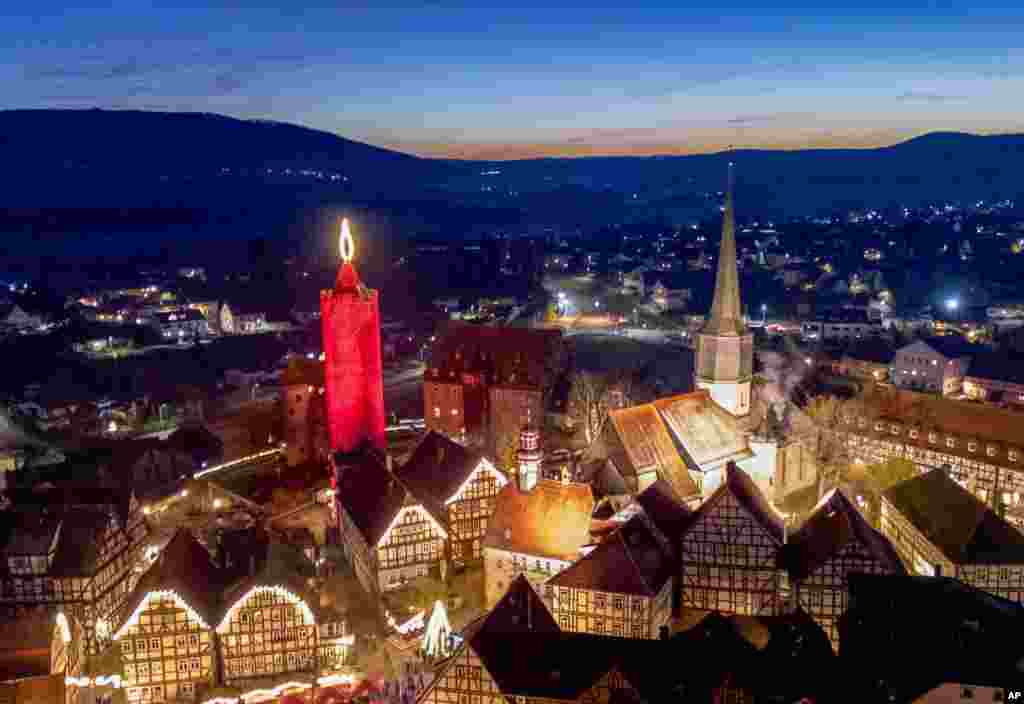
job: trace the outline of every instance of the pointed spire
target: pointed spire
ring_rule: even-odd
[[[723,226],[713,301],[708,319],[702,331],[708,335],[739,336],[745,334],[746,330],[742,317],[740,295],[738,279],[733,196],[733,163],[729,162],[728,181],[723,219]]]

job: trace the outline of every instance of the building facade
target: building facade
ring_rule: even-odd
[[[849,589],[848,578],[850,574],[906,574],[900,558],[887,538],[870,527],[858,511],[840,491],[833,490],[820,501],[817,507],[780,550],[780,561],[788,576],[789,607],[798,606],[823,628],[835,650],[839,649],[839,619],[849,606]]]
[[[681,603],[684,608],[703,610],[716,610],[724,614],[758,615],[775,613],[779,607],[781,572],[777,563],[777,552],[785,540],[785,527],[782,519],[746,474],[732,462],[725,469],[725,481],[694,513],[688,528],[679,539],[681,543]]]
[[[944,397],[960,393],[971,358],[963,351],[963,345],[943,344],[938,338],[930,341],[918,341],[897,350],[894,357],[892,367],[892,380],[897,388],[939,394]]]
[[[327,428],[323,364],[303,358],[295,358],[290,361],[281,378],[285,450],[285,459],[288,466],[292,467],[311,462],[326,462],[329,452],[329,441]]]
[[[542,587],[544,599],[561,630],[629,638],[655,639],[670,622],[678,567],[673,550],[668,540],[646,516],[638,513],[579,560],[550,579]]]
[[[697,389],[706,389],[715,402],[734,415],[741,417],[749,414],[751,406],[751,383],[753,372],[753,337],[747,328],[742,313],[738,278],[733,195],[733,176],[731,163],[723,221],[723,229],[713,301],[707,321],[697,337],[695,383]]]
[[[983,591],[1013,601],[1024,603],[1024,534],[1009,524],[939,468],[890,488],[881,500],[881,530],[893,543],[908,572],[919,575],[952,577]]]
[[[363,286],[352,262],[354,247],[347,220],[343,220],[341,238],[342,262],[334,288],[322,291],[320,297],[325,366],[327,418],[332,449],[347,453],[358,449],[363,442],[368,442],[380,452],[385,449],[385,423],[378,293]]]

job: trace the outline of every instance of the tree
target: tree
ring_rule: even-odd
[[[497,439],[496,457],[499,468],[510,474],[515,474],[518,463],[518,458],[517,456],[519,443],[517,434],[512,432],[507,432]]]
[[[815,432],[815,454],[818,467],[818,498],[822,497],[828,490],[838,485],[849,466],[851,458],[845,439],[842,426],[845,418],[853,409],[848,407],[848,402],[832,396],[818,396],[811,399],[806,408],[806,413],[813,423]]]
[[[865,471],[870,482],[875,491],[882,493],[894,486],[917,476],[918,472],[915,464],[906,458],[894,457],[884,462],[867,466]]]
[[[578,424],[582,426],[586,442],[588,446],[600,437],[608,420],[610,407],[613,396],[620,392],[624,397],[628,396],[629,380],[625,376],[616,378],[591,372],[579,372],[574,376],[569,401],[572,413]]]

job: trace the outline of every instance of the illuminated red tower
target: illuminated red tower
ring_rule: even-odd
[[[340,245],[342,260],[334,289],[321,291],[321,313],[324,350],[327,417],[332,450],[348,453],[356,450],[365,441],[381,451],[385,450],[385,418],[383,396],[380,325],[378,291],[367,289],[361,282],[353,264],[354,246],[347,219],[343,219],[341,227]]]

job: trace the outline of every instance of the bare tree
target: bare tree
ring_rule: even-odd
[[[582,425],[586,442],[588,446],[601,436],[609,417],[609,411],[621,405],[628,405],[628,399],[630,384],[628,377],[622,376],[615,377],[589,372],[579,372],[574,377],[569,400],[573,415],[578,423]]]
[[[818,498],[822,497],[826,491],[837,486],[852,460],[842,426],[845,422],[846,414],[853,409],[846,408],[846,402],[833,396],[818,396],[811,399],[805,410],[809,418],[813,421],[815,436],[815,455],[818,468]]]

